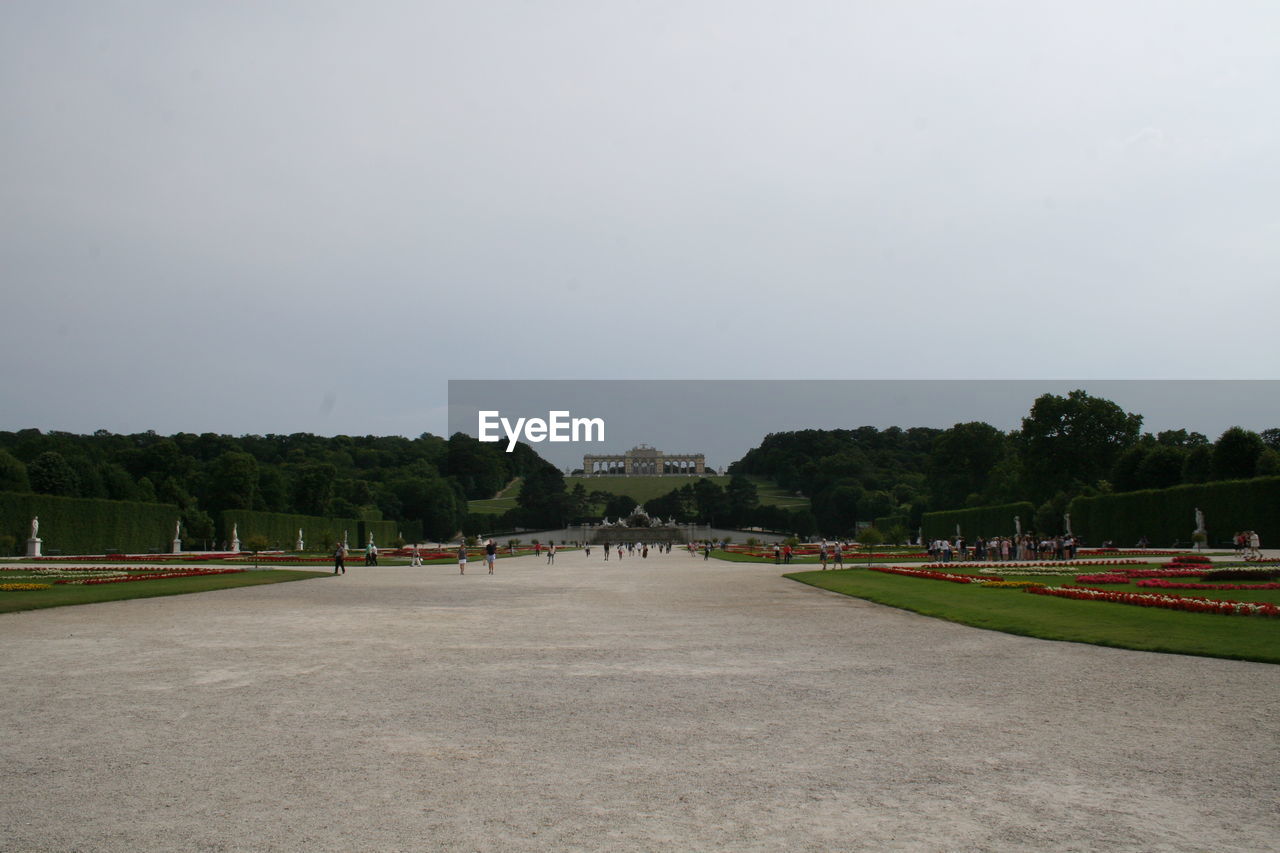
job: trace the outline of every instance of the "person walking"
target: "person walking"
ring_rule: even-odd
[[[410,567],[419,567],[423,565],[422,558],[416,544],[411,548],[410,557],[411,555]]]
[[[337,544],[334,554],[334,574],[345,574],[345,550],[341,542]]]
[[[486,540],[485,551],[485,557],[488,567],[488,574],[493,575],[495,571],[496,553],[497,549],[493,539]]]
[[[554,542],[549,544],[547,551],[547,564],[549,565],[554,564],[556,550],[556,546]]]
[[[711,541],[709,540],[704,543],[703,551],[704,561],[709,560],[709,556],[711,552],[712,546]]]
[[[465,575],[465,570],[467,563],[467,551],[465,542],[459,545],[457,555],[460,571],[460,575]]]
[[[833,557],[834,561],[833,565],[833,569],[843,569],[843,549],[841,543],[837,541],[834,545],[833,550]]]

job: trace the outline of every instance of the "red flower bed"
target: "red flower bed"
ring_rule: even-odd
[[[1002,580],[997,577],[981,578],[968,575],[960,575],[943,572],[917,569],[886,567],[871,567],[871,570],[886,573],[928,579],[940,580],[958,583],[983,583],[989,580]]]
[[[1077,583],[1095,584],[1126,584],[1130,582],[1129,576],[1125,574],[1109,573],[1105,574],[1085,575],[1077,575],[1075,579]]]
[[[1085,587],[1028,587],[1027,593],[1090,601],[1103,601],[1190,612],[1265,616],[1280,619],[1280,607],[1272,604],[1198,598],[1171,594],[1129,593],[1096,589]]]
[[[1136,585],[1140,587],[1149,587],[1173,589],[1220,590],[1269,590],[1280,589],[1280,583],[1246,584],[1177,583],[1159,579],[1137,580]]]
[[[1198,577],[1204,574],[1206,570],[1202,568],[1169,568],[1146,570],[1123,570],[1125,574],[1131,578],[1160,578],[1183,577]]]
[[[54,581],[58,584],[89,585],[116,583],[182,577],[188,577],[234,573],[243,573],[245,569],[233,568],[224,568],[220,569],[201,569],[167,572],[149,572],[144,575],[130,575],[122,577],[108,578],[93,578],[82,580],[73,580],[67,579]]]
[[[922,568],[934,569],[962,566],[968,569],[1004,569],[1014,574],[1018,568],[1060,568],[1065,572],[1070,571],[1073,566],[1088,567],[1143,565],[1143,561],[1130,559],[1117,559],[1115,560],[1091,560],[1087,563],[1065,560],[1041,561],[1009,561],[991,562],[957,561],[942,563],[927,563]]]

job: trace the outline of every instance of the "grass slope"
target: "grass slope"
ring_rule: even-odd
[[[603,491],[632,498],[642,505],[688,483],[693,482],[696,478],[675,476],[597,477],[567,476],[565,480],[566,489],[571,490],[580,483],[587,491]],[[774,505],[789,510],[809,508],[809,500],[787,492],[766,478],[748,477],[756,484],[761,505]],[[515,480],[495,498],[469,501],[468,510],[473,513],[499,514],[515,507],[521,481]],[[729,477],[712,476],[708,479],[724,488],[730,481]],[[596,506],[596,511],[600,512],[604,508]]]
[[[1270,618],[1191,613],[1104,602],[1089,602],[1032,595],[1018,590],[998,589],[889,575],[860,569],[840,571],[792,573],[785,577],[820,588],[970,626],[1043,639],[1084,643],[1129,649],[1280,663],[1280,621]],[[1263,601],[1271,599],[1266,594],[1223,591],[1219,597]]]
[[[330,572],[284,570],[260,570],[233,574],[201,576],[91,585],[54,585],[46,590],[24,591],[0,591],[0,613],[64,606],[182,594],[301,580],[325,576]],[[0,571],[0,582],[4,582],[4,573]]]

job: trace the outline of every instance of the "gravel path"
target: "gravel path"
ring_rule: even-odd
[[[774,567],[701,560],[684,555],[605,561],[562,553],[553,567],[534,557],[501,560],[494,578],[474,564],[464,578],[451,567],[349,569],[349,575],[265,587],[0,615],[5,736],[0,747],[0,851],[271,850],[1028,850],[1255,851],[1280,848],[1280,667],[1054,643],[970,629],[828,593],[780,578]]]

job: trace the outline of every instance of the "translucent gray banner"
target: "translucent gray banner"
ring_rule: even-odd
[[[1280,426],[1280,380],[694,380],[449,380],[448,432],[496,439],[505,448],[512,433],[553,464],[566,469],[579,468],[586,454],[620,454],[644,444],[670,455],[704,454],[707,469],[721,469],[738,459],[770,433],[806,429],[917,427],[947,428],[957,423],[983,421],[1005,431],[1018,429],[1037,397],[1046,394],[1064,395],[1075,389],[1116,402],[1127,412],[1143,415],[1143,431],[1183,429],[1201,432],[1212,441],[1231,425],[1258,431]]]

